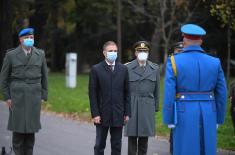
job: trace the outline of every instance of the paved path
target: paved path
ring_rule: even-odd
[[[47,113],[42,113],[41,121],[42,125],[42,129],[36,136],[35,150],[34,151],[35,155],[93,155],[93,149],[95,138],[95,127],[91,124],[67,119]],[[0,146],[6,146],[7,148],[11,146],[11,132],[6,130],[8,115],[8,111],[5,105],[1,101],[0,106]],[[158,153],[158,155],[169,155],[168,150],[169,150],[167,141],[165,140],[158,141],[154,138],[151,138],[149,144],[149,155],[152,155]],[[125,155],[127,154],[127,138],[123,136],[122,154]],[[109,139],[108,137],[107,142],[106,150],[105,154],[110,154],[110,148]]]
[[[93,155],[93,149],[95,138],[95,127],[91,124],[67,119],[47,113],[42,113],[42,117],[41,120],[43,129],[36,135],[36,140],[34,152],[34,155]],[[11,145],[11,132],[6,130],[8,114],[8,111],[5,105],[0,101],[0,147],[5,145],[8,149]],[[169,149],[169,143],[165,140],[158,140],[155,138],[150,138],[149,143],[148,155],[169,155],[168,151]],[[122,151],[122,155],[127,155],[127,138],[123,137]],[[110,155],[110,150],[109,137],[107,140],[107,144],[105,152],[105,155]],[[219,153],[219,155],[229,155],[229,153]]]

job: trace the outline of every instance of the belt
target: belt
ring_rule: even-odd
[[[176,100],[181,101],[210,101],[215,100],[214,93],[212,92],[178,92],[176,95]]]
[[[39,79],[13,79],[10,81],[15,82],[23,82],[28,84],[32,84],[41,83],[41,78],[37,78]]]
[[[153,94],[151,93],[137,92],[131,92],[130,95],[132,96],[145,97],[151,97],[149,96],[153,97]]]

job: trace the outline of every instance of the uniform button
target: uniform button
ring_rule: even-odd
[[[183,99],[186,97],[183,95],[180,97]]]

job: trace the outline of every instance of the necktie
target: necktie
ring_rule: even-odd
[[[27,56],[29,57],[30,56],[30,52],[27,52]]]
[[[108,65],[111,71],[113,71],[113,69],[114,65]]]
[[[31,52],[27,52],[26,56],[28,60],[29,60],[31,56]]]
[[[143,65],[141,66],[140,66],[142,73],[143,74],[145,70],[145,66]]]

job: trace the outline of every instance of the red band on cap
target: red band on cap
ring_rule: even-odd
[[[202,38],[202,36],[198,36],[194,35],[183,34],[184,37],[191,40],[198,40]]]

